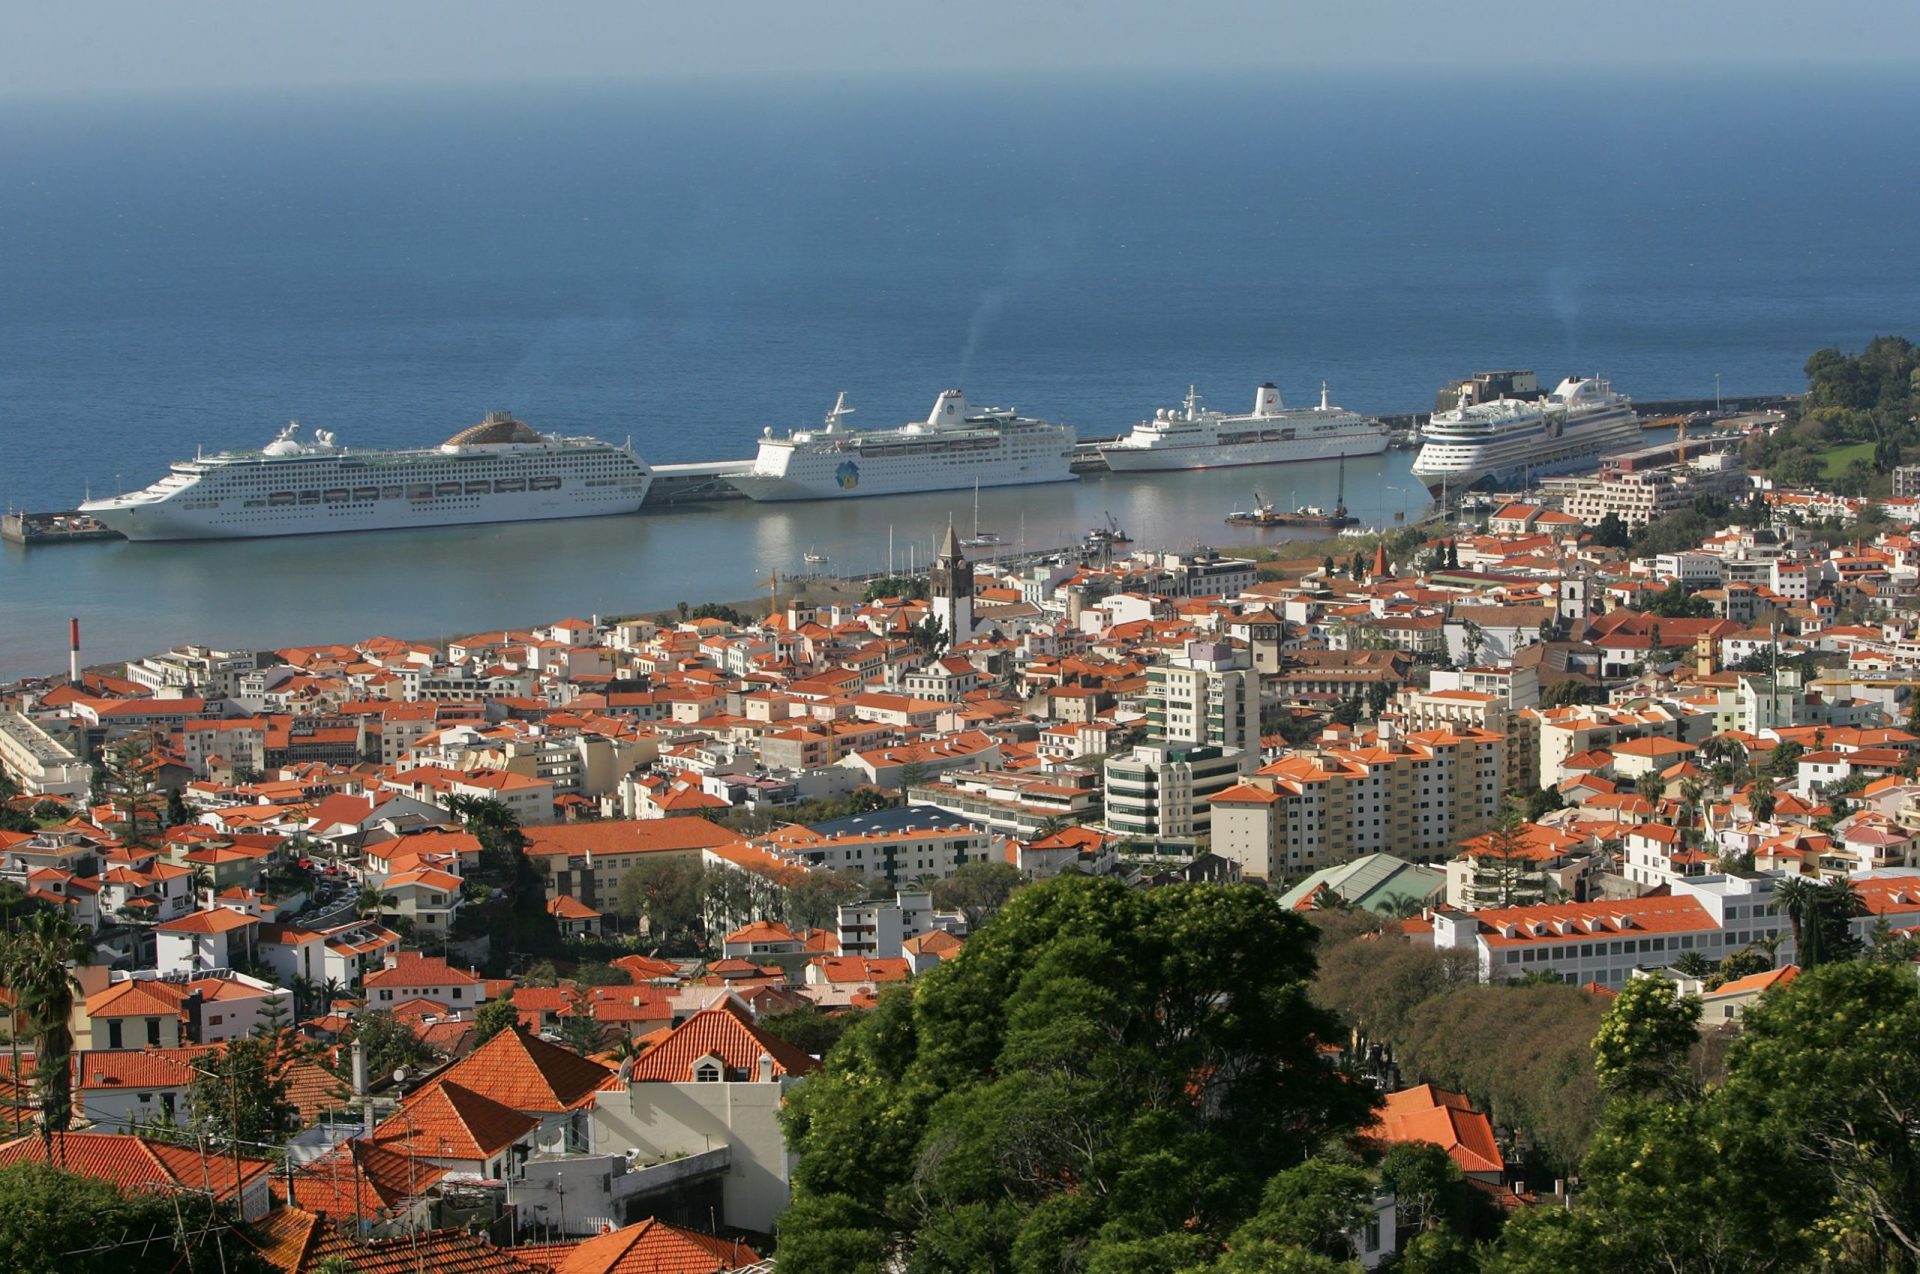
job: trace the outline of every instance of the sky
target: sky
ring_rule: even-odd
[[[1292,71],[1316,66],[1483,74],[1510,60],[1540,67],[1910,66],[1920,61],[1920,3],[1910,0],[1263,0],[563,0],[338,0],[300,6],[245,0],[0,0],[0,94],[96,97],[149,92],[721,76],[755,79],[873,75],[960,77],[973,72],[1052,74]]]

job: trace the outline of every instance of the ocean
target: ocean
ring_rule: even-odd
[[[287,419],[334,430],[348,446],[424,446],[502,407],[541,427],[626,440],[657,463],[748,456],[761,429],[814,424],[844,389],[867,427],[921,417],[942,387],[1106,435],[1198,387],[1211,405],[1241,405],[1269,378],[1288,396],[1380,412],[1426,409],[1441,382],[1484,368],[1533,367],[1546,379],[1598,372],[1641,399],[1789,390],[1812,349],[1919,330],[1920,84],[1894,74],[1497,69],[1495,74],[1205,76],[545,85],[75,101],[10,98],[0,120],[0,498],[16,509],[69,508],[86,494],[145,485],[198,447],[258,447]],[[884,565],[886,539],[921,543],[973,508],[963,494],[830,504],[748,507],[536,526],[224,544],[0,547],[0,679],[62,667],[66,616],[80,616],[89,659],[117,658],[185,640],[263,646],[391,632],[408,636],[744,595],[815,547],[849,570]],[[1220,520],[1259,489],[1279,503],[1331,503],[1332,465],[983,493],[982,520],[1037,545],[1073,540],[1108,511],[1156,545],[1248,542]],[[1348,470],[1349,504],[1376,521],[1422,504],[1400,453]]]

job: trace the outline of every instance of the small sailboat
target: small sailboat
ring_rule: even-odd
[[[824,566],[831,562],[830,556],[819,552],[810,546],[809,550],[803,555],[804,563],[810,566]]]
[[[992,548],[1004,545],[1005,540],[994,532],[982,530],[980,526],[979,493],[979,483],[977,478],[974,485],[974,526],[972,536],[961,538],[960,543],[965,548]]]

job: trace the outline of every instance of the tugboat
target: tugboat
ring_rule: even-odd
[[[1331,511],[1315,506],[1303,506],[1291,512],[1279,511],[1256,490],[1254,509],[1231,512],[1225,519],[1228,525],[1268,528],[1288,527],[1337,529],[1357,525],[1358,519],[1350,515],[1344,503],[1344,460],[1342,458],[1336,504]]]
[[[1132,539],[1118,524],[1109,511],[1104,511],[1105,525],[1092,527],[1087,533],[1084,540],[1085,547],[1091,551],[1097,551],[1105,547],[1132,543]]]

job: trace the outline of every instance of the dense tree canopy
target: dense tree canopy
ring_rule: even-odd
[[[1920,1267],[1920,1051],[1920,993],[1910,967],[1853,961],[1825,965],[1765,994],[1745,1015],[1743,1031],[1727,1054],[1725,1079],[1711,1084],[1636,1081],[1671,1075],[1678,1024],[1670,991],[1649,991],[1617,1001],[1596,1049],[1632,1060],[1611,1073],[1633,1077],[1616,1089],[1581,1170],[1587,1188],[1573,1212],[1542,1208],[1522,1215],[1509,1227],[1489,1268],[1502,1274],[1588,1269],[1616,1271],[1880,1271]],[[1619,1041],[1640,1041],[1619,1055]]]
[[[271,1269],[209,1209],[205,1196],[190,1191],[121,1193],[104,1180],[64,1172],[41,1163],[22,1163],[0,1172],[0,1268],[18,1274],[125,1274],[137,1270],[225,1271],[229,1274],[264,1274]]]
[[[912,1270],[1179,1270],[1211,1266],[1236,1230],[1254,1220],[1280,1174],[1356,1128],[1367,1116],[1371,1095],[1318,1057],[1317,1044],[1337,1037],[1337,1025],[1306,998],[1315,934],[1256,887],[1203,885],[1132,891],[1115,882],[1074,878],[1023,888],[958,957],[886,998],[833,1048],[827,1071],[795,1092],[786,1115],[797,1155],[794,1205],[781,1223],[779,1261],[792,1274],[856,1274],[893,1257]],[[1271,1242],[1300,1249],[1291,1233]]]

